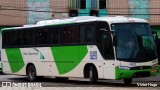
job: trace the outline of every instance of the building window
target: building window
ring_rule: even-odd
[[[74,9],[72,10],[76,9],[79,9],[80,7],[80,1],[82,0],[69,0],[69,3],[70,9]]]
[[[97,0],[91,0],[91,9],[97,9]]]
[[[86,9],[86,0],[80,0],[80,9]]]
[[[106,0],[99,0],[99,9],[106,9]]]
[[[69,12],[69,16],[72,17],[78,16],[78,10],[70,10]]]

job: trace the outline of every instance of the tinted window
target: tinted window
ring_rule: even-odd
[[[106,0],[99,0],[99,9],[106,9]]]
[[[36,40],[36,45],[44,45],[48,43],[47,34],[48,29],[44,28],[38,28],[36,31],[35,42]]]
[[[55,27],[51,27],[49,31],[50,31],[49,37],[50,39],[50,44],[59,44],[61,41],[61,36],[60,38],[61,32],[61,28]]]
[[[80,42],[83,43],[93,43],[94,41],[94,24],[83,24],[81,25],[80,26]]]
[[[30,45],[34,45],[34,33],[33,29],[29,29],[31,30],[24,30],[23,33],[23,38],[24,44],[25,46],[28,45],[26,46]]]
[[[23,44],[23,32],[24,31],[21,30],[17,31],[17,39],[16,46],[22,46]]]
[[[80,9],[86,9],[86,0],[80,0]]]
[[[17,35],[18,35],[16,31],[11,31],[11,32],[10,36],[11,34],[10,40],[11,38],[11,45],[12,47],[16,46],[17,40]]]
[[[69,26],[65,26],[63,32],[63,39],[64,43],[77,43],[78,41],[78,26],[76,25],[71,25]]]
[[[11,31],[3,31],[2,36],[4,37],[2,39],[3,45],[1,46],[6,47],[10,47],[10,41],[11,43],[10,36]]]

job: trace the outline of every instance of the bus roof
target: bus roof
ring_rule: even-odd
[[[84,22],[97,21],[105,21],[109,23],[109,24],[116,23],[121,23],[134,22],[147,23],[147,21],[143,19],[135,18],[126,17],[122,16],[108,17],[107,16],[103,17],[87,16],[77,16],[79,17],[75,17],[64,19],[60,19],[48,20],[40,21],[36,24],[32,25],[24,25],[23,27],[19,27],[7,28],[2,29],[2,31],[5,30],[17,29],[28,28],[37,27],[46,26],[59,25],[63,24],[76,23]]]
[[[147,23],[147,21],[143,19],[137,18],[132,18],[121,16],[112,17],[108,17],[104,16],[106,17],[102,17],[88,16],[77,16],[79,17],[75,17],[64,19],[58,19],[52,20],[40,21],[35,25],[43,25],[54,24],[61,23],[72,22],[77,23],[82,22],[97,21],[105,21],[109,23],[116,23],[131,22],[142,22]]]

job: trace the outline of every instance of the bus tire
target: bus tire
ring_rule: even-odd
[[[124,79],[124,84],[127,85],[131,85],[132,81],[131,77],[130,79]]]
[[[27,73],[28,81],[32,82],[36,81],[37,78],[35,66],[34,65],[30,65],[27,70]]]
[[[92,65],[91,64],[89,71],[89,76],[90,82],[91,84],[95,84],[97,82],[98,78],[98,76],[96,68]]]

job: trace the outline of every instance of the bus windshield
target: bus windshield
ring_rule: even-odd
[[[157,58],[156,51],[155,47],[154,40],[150,31],[151,30],[149,24],[145,23],[115,23],[117,24],[112,24],[111,27],[112,30],[115,30],[115,37],[117,41],[115,48],[116,50],[116,54],[117,60],[129,62],[144,62],[153,60]]]

